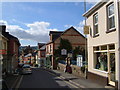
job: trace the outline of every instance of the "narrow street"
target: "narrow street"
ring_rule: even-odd
[[[56,74],[50,73],[50,72],[45,70],[41,68],[34,68],[33,71],[33,73],[29,75],[22,75],[20,82],[19,81],[20,85],[17,87],[20,88],[78,88],[78,87],[60,78],[59,75],[54,75]]]

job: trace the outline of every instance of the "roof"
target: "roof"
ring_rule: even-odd
[[[58,31],[53,31],[51,32],[50,30],[50,33],[53,33],[55,34],[55,32],[57,33],[56,37],[54,37],[54,39],[50,42],[46,43],[48,44],[52,43],[61,36],[65,33],[71,29],[75,30],[76,32],[84,38],[86,38],[72,26],[72,27],[69,28],[64,31],[59,31],[61,32]],[[59,33],[59,34],[58,35],[58,33]]]
[[[33,55],[30,53],[24,56],[25,57],[29,57]]]
[[[64,32],[62,31],[51,31],[50,30],[49,35],[52,34],[60,34]]]
[[[46,44],[44,43],[38,43],[38,49],[39,49]]]
[[[46,45],[45,45],[41,47],[40,50],[45,50],[46,49]]]
[[[60,35],[65,31],[50,31],[49,35],[52,34],[52,41],[56,40],[59,36],[60,38]]]
[[[8,40],[13,39],[17,42],[18,45],[20,45],[20,43],[17,37],[16,37],[12,35],[8,33],[10,32],[6,32],[6,26],[4,25],[0,25],[0,31],[2,31],[2,35],[8,39]]]
[[[88,17],[89,16],[97,10],[102,6],[110,0],[101,0],[101,1],[97,3],[86,12],[82,15],[85,17]]]

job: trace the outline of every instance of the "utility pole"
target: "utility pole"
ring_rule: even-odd
[[[87,58],[88,60],[87,55],[87,35],[85,33],[85,61],[88,62],[88,61]],[[86,11],[86,0],[84,0],[84,14]],[[85,66],[85,76],[87,80],[87,68]],[[86,17],[84,18],[85,20],[85,27],[86,25]]]

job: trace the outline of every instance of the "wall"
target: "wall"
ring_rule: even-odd
[[[74,28],[73,30],[71,29],[68,31],[67,31],[60,37],[55,41],[55,49],[57,49],[59,45],[60,41],[60,38],[67,39],[69,40],[72,45],[73,48],[80,46],[85,47],[85,38],[84,38],[79,34],[77,33],[79,32],[74,31]]]
[[[116,31],[108,33],[106,33],[107,29],[107,17],[106,4],[107,6],[110,2],[110,1],[108,2],[98,10],[94,12],[91,16],[87,18],[87,25],[91,25],[90,26],[92,32],[91,36],[89,33],[88,38],[88,68],[89,66],[88,71],[94,73],[95,73],[102,76],[107,77],[108,77],[108,72],[102,72],[94,69],[94,63],[93,59],[94,61],[93,52],[93,46],[107,45],[108,44],[115,43],[115,52],[116,54],[118,41],[117,36],[118,31],[116,28]],[[97,11],[98,13],[98,23],[99,27],[98,25],[99,32],[99,36],[94,38],[93,37],[93,16]],[[114,24],[118,25],[116,23]],[[116,8],[115,11],[116,13]],[[114,19],[116,20],[118,19]],[[118,21],[114,21],[116,22]]]
[[[71,65],[72,69],[72,74],[77,76],[84,77],[85,77],[85,73],[82,72],[80,67],[79,67],[75,65]],[[66,67],[66,65],[59,63],[58,64],[58,70],[64,71]]]

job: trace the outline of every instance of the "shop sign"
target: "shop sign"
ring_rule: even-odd
[[[84,34],[89,34],[89,26],[84,26]]]
[[[61,51],[61,55],[67,55],[67,50],[66,49],[62,49]]]

